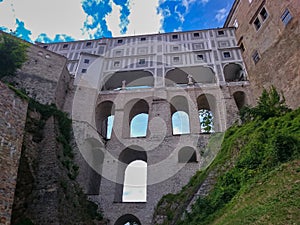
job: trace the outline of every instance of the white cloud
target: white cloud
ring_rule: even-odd
[[[206,4],[210,1],[208,0],[201,0],[201,1],[202,4]]]
[[[121,34],[120,26],[121,20],[120,22],[121,10],[121,6],[116,5],[112,0],[110,0],[110,2],[112,6],[112,12],[105,17],[105,18],[107,25],[108,29],[112,32],[112,36],[120,36]]]
[[[131,12],[128,19],[129,19],[128,29],[126,34],[128,35],[137,34],[143,34],[156,33],[160,32],[162,28],[161,27],[162,15],[157,13],[157,8],[159,5],[159,0],[130,0],[129,7]]]
[[[1,25],[9,28],[10,29],[15,30],[15,21],[17,17],[20,21],[24,21],[26,28],[32,32],[32,39],[35,40],[40,33],[46,33],[48,36],[53,38],[58,33],[62,34],[66,34],[73,37],[77,39],[82,39],[87,37],[83,37],[82,32],[80,29],[83,25],[83,23],[86,19],[86,15],[83,10],[81,6],[81,0],[53,0],[50,2],[47,0],[4,0],[0,5],[0,10],[1,12],[0,17]]]
[[[227,13],[227,9],[225,8],[221,8],[223,9],[218,10],[216,15],[215,18],[216,18],[218,22],[220,22],[226,17]]]

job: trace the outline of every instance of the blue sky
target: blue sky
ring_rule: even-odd
[[[182,31],[222,27],[227,15],[234,0],[50,0],[0,0],[0,29],[8,32],[13,31],[18,36],[28,41],[52,42],[76,40],[91,39],[105,37],[113,37],[125,35],[129,35],[146,34],[162,32]]]

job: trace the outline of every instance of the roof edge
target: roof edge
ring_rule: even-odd
[[[223,26],[224,28],[228,28],[229,22],[231,19],[236,8],[240,1],[241,0],[235,0],[226,19]]]

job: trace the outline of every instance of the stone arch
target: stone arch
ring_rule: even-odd
[[[190,147],[186,146],[188,147],[185,147],[181,148],[178,152],[178,163],[190,163],[197,162],[197,157],[196,150],[194,148]]]
[[[105,101],[103,102],[102,102],[96,107],[95,114],[96,127],[101,136],[106,139],[110,139],[110,135],[112,132],[112,128],[113,128],[112,124],[108,124],[111,123],[113,123],[113,120],[115,112],[115,106],[113,102],[111,101]]]
[[[192,67],[189,67],[175,68],[168,71],[165,76],[165,82],[166,86],[174,86],[187,85],[189,81],[188,80],[188,75],[192,75],[192,83],[205,83],[203,84],[210,83],[215,83],[216,81],[216,77],[214,72],[212,68],[208,67],[200,66],[196,66]]]
[[[240,109],[247,104],[246,94],[242,91],[238,91],[234,93],[233,96],[238,109],[238,110],[242,110]]]
[[[124,179],[125,171],[128,165],[132,162],[138,160],[145,161],[143,162],[147,163],[147,154],[144,150],[144,149],[138,146],[129,146],[120,153],[119,158],[119,163],[117,175],[117,181],[115,191],[115,202],[122,202],[123,191],[124,185]]]
[[[82,174],[82,179],[85,179],[82,183],[86,184],[86,191],[88,195],[98,195],[100,190],[101,179],[101,175],[104,158],[104,152],[101,143],[97,140],[93,138],[89,138],[84,141],[82,150],[84,151],[85,159],[84,163],[87,165],[81,168],[85,168]]]
[[[123,133],[124,137],[131,137],[132,131],[130,128],[131,128],[131,124],[134,117],[141,114],[145,114],[149,115],[149,106],[148,102],[143,99],[133,99],[127,103],[124,108]],[[146,130],[146,137],[147,135],[148,125],[148,121],[145,129],[145,127],[141,128]]]
[[[212,129],[210,129],[210,131],[203,126],[203,122],[201,120],[200,123],[200,132],[203,133],[210,133],[216,131],[218,131],[219,124],[218,123],[218,110],[216,102],[216,98],[213,95],[209,94],[201,94],[197,99],[197,104],[199,116],[200,121],[201,119],[201,113],[204,112],[204,113],[212,116],[211,121]]]
[[[141,223],[139,219],[135,216],[131,214],[126,214],[120,217],[119,218],[115,223],[114,225],[125,225],[127,223],[136,223],[136,225],[141,225]]]
[[[176,96],[171,99],[170,103],[170,107],[172,122],[172,128],[173,134],[181,134],[190,133],[190,127],[189,108],[188,102],[185,96]]]
[[[233,82],[240,81],[244,81],[246,80],[246,76],[245,71],[241,65],[236,63],[228,63],[230,64],[226,64],[223,69],[224,77],[226,82]]]
[[[118,71],[112,74],[108,75],[103,79],[101,91],[110,90],[133,89],[142,88],[150,88],[154,87],[154,78],[153,74],[149,71],[141,70],[134,70],[130,71],[126,70],[127,71]],[[123,85],[123,81],[125,81],[125,86]]]

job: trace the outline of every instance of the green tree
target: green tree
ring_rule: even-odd
[[[283,95],[284,94],[279,94],[274,86],[271,86],[271,87],[268,92],[265,88],[258,100],[257,106],[253,107],[250,107],[246,106],[241,109],[240,113],[241,119],[243,122],[256,119],[265,120],[272,117],[280,116],[284,114],[290,110],[285,103],[285,99]]]
[[[211,111],[204,109],[200,109],[202,110],[199,110],[200,121],[201,129],[202,132],[209,133],[213,132],[213,117]]]
[[[4,33],[0,34],[0,79],[4,77],[5,76],[9,76],[14,75],[17,69],[21,68],[22,64],[26,61],[27,57],[26,50],[28,46],[28,44],[10,35]]]

